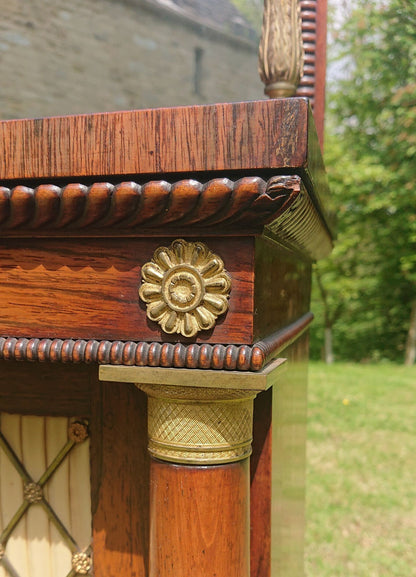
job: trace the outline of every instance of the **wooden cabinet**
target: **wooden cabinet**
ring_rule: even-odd
[[[95,577],[167,577],[193,574],[199,577],[282,577],[302,575],[304,509],[307,337],[312,262],[331,250],[330,220],[327,215],[328,192],[314,125],[306,99],[295,99],[1,122],[0,223],[2,238],[0,249],[0,412],[69,417],[88,423],[90,440],[92,547]],[[3,534],[1,567],[8,558],[8,536]],[[76,565],[71,574],[89,574],[90,569]]]

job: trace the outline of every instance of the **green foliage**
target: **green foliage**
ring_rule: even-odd
[[[326,162],[338,212],[339,233],[337,246],[330,260],[317,264],[317,273],[328,290],[327,316],[332,314],[337,303],[342,302],[342,311],[334,321],[334,349],[339,358],[359,359],[402,358],[408,329],[411,304],[416,298],[416,133],[414,129],[416,118],[416,4],[411,0],[367,1],[359,0],[337,38],[337,50],[345,72],[329,95],[329,117]],[[319,348],[313,339],[312,349],[316,357]],[[314,334],[319,335],[319,322]]]
[[[241,13],[252,26],[255,31],[260,35],[262,21],[263,7],[263,0],[232,0],[232,2]]]

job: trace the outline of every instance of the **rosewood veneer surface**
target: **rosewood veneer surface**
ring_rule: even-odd
[[[0,232],[4,240],[0,249],[0,297],[3,304],[0,321],[0,354],[4,359],[49,360],[60,362],[102,362],[251,370],[259,370],[279,349],[282,329],[292,324],[306,328],[299,319],[308,312],[308,284],[296,280],[307,276],[311,261],[328,253],[332,242],[323,207],[327,192],[321,155],[307,100],[297,98],[247,103],[215,105],[0,122]],[[213,329],[201,332],[193,340],[167,334],[145,316],[145,306],[138,298],[141,268],[158,246],[168,246],[174,237],[203,241],[222,258],[233,282],[228,314],[222,315]],[[304,303],[298,307],[294,304],[299,299]]]
[[[233,521],[245,527],[232,552],[234,575],[245,575],[251,562],[251,577],[300,576],[303,538],[306,390],[307,329],[312,319],[309,309],[311,263],[331,251],[331,218],[327,216],[328,192],[317,136],[306,99],[291,99],[0,122],[0,358],[0,409],[9,412],[79,416],[91,418],[91,452],[95,577],[149,577],[150,511],[163,510],[151,523],[157,539],[167,544],[179,564],[182,546],[186,567],[203,548],[208,572],[213,567],[226,577],[229,550],[222,535],[231,534]],[[289,358],[286,380],[277,390],[262,392],[255,401],[253,450],[249,476],[247,463],[209,468],[172,466],[150,461],[146,449],[147,397],[131,385],[97,382],[97,363],[209,369],[259,371],[279,354]],[[157,324],[147,319],[145,305],[138,299],[141,269],[159,246],[168,246],[175,238],[202,241],[222,258],[232,281],[228,313],[219,317],[215,326],[191,339],[163,333]],[[167,485],[185,494],[196,515],[182,515],[180,503],[168,500]],[[251,482],[251,528],[244,496]],[[150,552],[166,573],[169,560],[154,551]],[[149,487],[150,468],[158,484]],[[222,543],[218,554],[209,543]],[[230,498],[230,485],[236,488],[235,499]],[[251,553],[247,548],[251,530]],[[276,460],[285,467],[272,467]]]

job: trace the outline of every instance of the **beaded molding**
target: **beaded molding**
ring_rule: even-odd
[[[306,313],[292,324],[260,341],[252,345],[193,344],[187,345],[180,343],[134,342],[61,339],[49,339],[0,337],[0,359],[8,360],[65,363],[91,363],[119,365],[188,368],[223,370],[257,371],[262,369],[266,363],[297,338],[307,329],[313,319],[313,313]]]

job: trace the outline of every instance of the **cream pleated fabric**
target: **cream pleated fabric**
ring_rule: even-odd
[[[72,555],[69,546],[63,537],[40,504],[31,504],[26,512],[13,531],[5,548],[5,557],[19,577],[66,577],[71,570]],[[91,522],[89,440],[74,446],[44,487],[44,496],[60,520],[81,550],[89,548],[91,541]],[[33,480],[37,482],[68,440],[68,429],[69,419],[62,417],[44,417],[11,415],[3,413],[0,416],[0,430]],[[0,533],[2,532],[24,501],[22,478],[4,452],[0,447]],[[0,565],[0,577],[10,577],[9,573]]]

